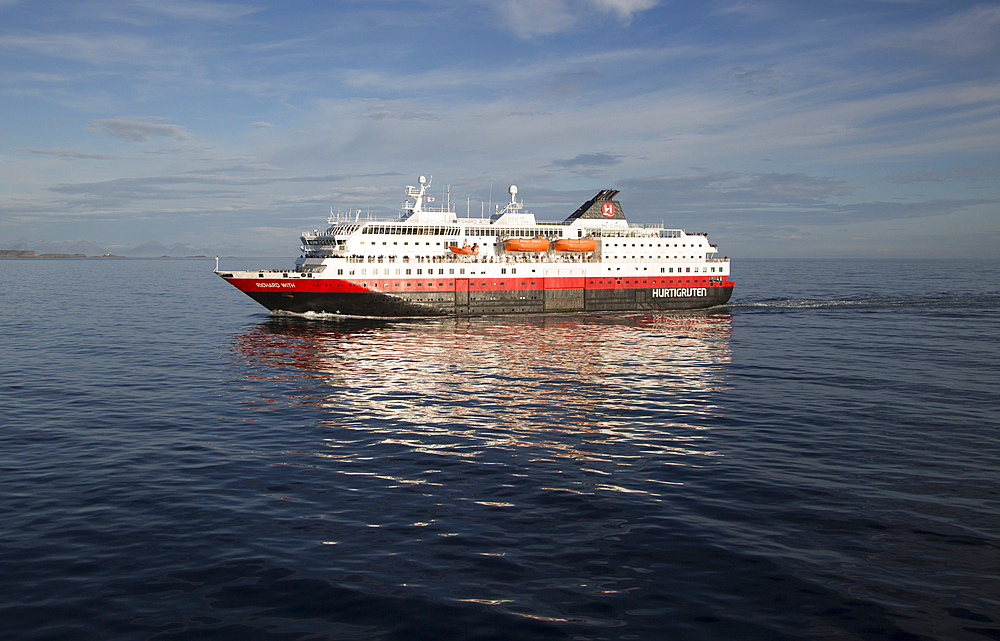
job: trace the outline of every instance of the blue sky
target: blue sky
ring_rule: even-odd
[[[539,219],[561,220],[600,188],[615,187],[629,220],[705,232],[730,257],[1000,257],[1000,2],[877,0],[680,2],[676,0],[500,0],[210,2],[191,0],[75,0],[68,2],[0,0],[0,248],[19,240],[89,240],[105,246],[134,246],[147,241],[238,247],[239,251],[296,255],[299,232],[323,226],[330,207],[393,215],[419,174],[433,175],[432,194],[441,199],[448,184],[460,213],[505,199],[509,183]]]

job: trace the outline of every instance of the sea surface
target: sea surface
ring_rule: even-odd
[[[736,289],[730,305],[708,311],[393,321],[338,321],[274,316],[213,274],[214,260],[7,259],[0,269],[0,639],[314,640],[673,639],[998,640],[1000,634],[1000,263],[994,261],[738,261],[732,263]],[[222,268],[284,267],[293,259],[222,259]]]

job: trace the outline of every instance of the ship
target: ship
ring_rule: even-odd
[[[362,219],[360,210],[353,217],[330,213],[327,230],[302,233],[301,257],[289,269],[220,270],[217,261],[215,273],[273,313],[324,314],[357,317],[414,317],[591,312],[636,312],[701,309],[728,303],[733,290],[728,257],[720,257],[705,233],[690,233],[660,225],[628,223],[617,197],[619,190],[602,189],[561,222],[536,221],[534,214],[525,211],[513,184],[509,187],[510,201],[487,217],[459,217],[449,195],[445,204],[435,208],[428,193],[430,181],[420,175],[417,186],[407,186],[401,213],[391,220]]]

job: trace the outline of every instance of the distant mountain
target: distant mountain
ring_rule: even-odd
[[[22,236],[22,237],[12,242],[4,243],[0,243],[0,249],[16,251],[34,251],[30,240]]]
[[[92,242],[84,240],[74,241],[29,241],[23,238],[3,248],[11,250],[34,251],[39,254],[84,254],[90,256],[99,256],[108,252],[103,247]]]
[[[285,248],[248,248],[228,243],[222,243],[216,246],[194,246],[183,243],[175,243],[168,245],[152,240],[132,248],[120,245],[108,244],[101,245],[87,240],[59,241],[32,240],[22,237],[12,242],[0,241],[0,250],[21,251],[33,251],[39,254],[84,254],[88,256],[101,256],[109,253],[121,256],[146,258],[167,256],[177,258],[196,256],[212,257],[217,256],[268,256],[291,255],[298,249],[292,246]]]
[[[120,250],[121,254],[128,257],[158,257],[172,254],[169,248],[156,241],[150,241],[131,249]]]
[[[70,246],[64,251],[71,254],[82,253],[91,256],[100,256],[109,252],[104,247],[92,242],[84,240],[80,240]]]

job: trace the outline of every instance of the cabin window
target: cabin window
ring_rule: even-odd
[[[420,275],[422,274],[422,269],[417,269],[417,274]]]
[[[691,268],[689,267],[685,270],[689,273],[691,272]]]
[[[411,268],[410,270],[409,268],[405,270],[406,275],[410,275],[411,273]]]
[[[454,273],[454,268],[450,268],[449,270],[449,274],[453,275]]]
[[[343,269],[338,269],[337,272],[338,275],[343,275]]]

